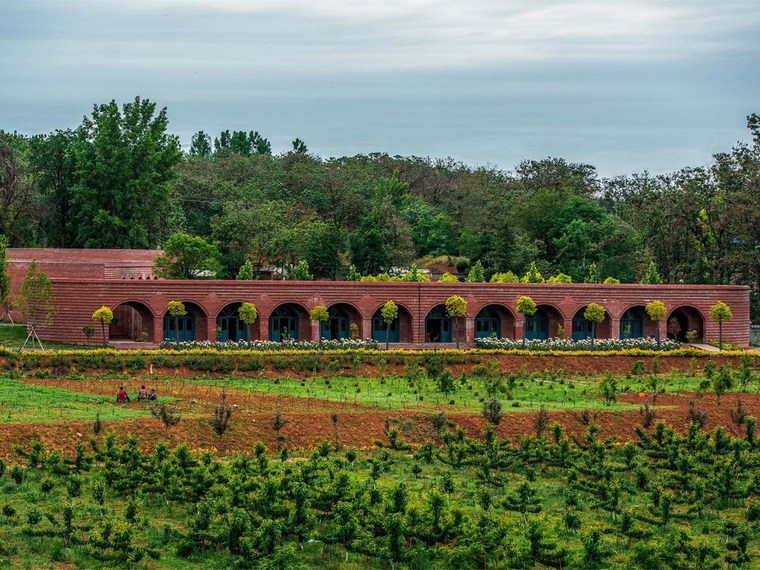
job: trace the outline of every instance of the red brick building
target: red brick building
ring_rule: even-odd
[[[378,311],[388,299],[399,306],[399,318],[392,324],[390,341],[405,344],[454,343],[456,323],[446,317],[443,305],[450,295],[461,295],[467,302],[467,316],[458,322],[462,343],[471,345],[476,337],[535,338],[555,337],[561,325],[567,338],[582,338],[591,334],[591,324],[582,317],[589,303],[601,304],[607,311],[606,320],[597,328],[597,338],[654,336],[656,326],[643,309],[652,299],[664,302],[669,315],[659,324],[662,336],[684,340],[687,331],[696,331],[695,343],[718,338],[718,325],[709,319],[709,307],[721,300],[730,306],[734,318],[724,325],[723,340],[745,346],[749,343],[749,290],[747,286],[445,283],[367,283],[324,281],[301,282],[281,281],[178,281],[157,279],[152,272],[153,261],[160,251],[107,250],[8,249],[8,260],[15,290],[33,258],[51,279],[56,297],[57,314],[52,324],[40,327],[39,334],[45,339],[84,343],[83,325],[93,324],[91,314],[103,305],[113,308],[116,319],[107,332],[110,340],[145,340],[156,343],[175,336],[177,328],[181,339],[210,340],[279,340],[284,337],[308,340],[349,337],[352,327],[363,337],[385,341],[385,326]],[[515,310],[519,296],[530,295],[540,310],[525,323]],[[243,301],[255,304],[260,316],[250,328],[239,319],[237,309]],[[319,304],[329,308],[331,317],[322,327],[308,319],[309,310]],[[183,301],[189,314],[176,321],[166,314],[167,304],[172,301]]]

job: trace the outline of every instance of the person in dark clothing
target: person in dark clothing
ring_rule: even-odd
[[[149,401],[157,401],[157,394],[155,389],[151,389],[150,393],[148,394],[147,399]]]

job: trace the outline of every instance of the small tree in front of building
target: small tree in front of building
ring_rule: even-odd
[[[606,317],[606,310],[601,305],[594,303],[590,303],[584,312],[584,318],[592,322],[593,324],[593,329],[591,341],[592,347],[596,337],[598,324],[602,323]]]
[[[28,327],[29,333],[20,350],[24,349],[30,338],[34,347],[35,340],[43,351],[44,349],[37,333],[37,327],[44,322],[50,325],[56,313],[55,300],[52,285],[46,274],[39,269],[37,262],[33,260],[30,265],[17,295],[16,305]]]
[[[659,348],[661,342],[660,333],[660,327],[659,322],[663,320],[667,313],[667,308],[660,300],[653,300],[645,306],[645,310],[656,326],[656,339]]]
[[[733,316],[730,307],[722,301],[718,301],[716,304],[710,307],[710,316],[713,321],[718,323],[719,327],[719,349],[722,350],[722,326],[724,321],[730,321]]]
[[[185,305],[180,301],[170,301],[167,306],[167,310],[170,316],[174,319],[175,333],[175,337],[176,345],[179,346],[179,317],[187,316],[187,311]]]
[[[399,310],[397,305],[392,300],[388,300],[381,309],[381,315],[386,327],[386,351],[389,347],[390,329],[393,322],[398,318]]]
[[[103,348],[106,348],[106,343],[105,326],[113,321],[114,317],[112,310],[106,306],[102,306],[101,308],[96,310],[92,316],[92,320],[101,322],[102,340],[102,344]]]
[[[537,311],[537,305],[530,296],[521,296],[518,300],[516,309],[518,313],[522,314],[524,318],[522,342],[522,348],[525,348],[526,343],[527,321],[528,317],[534,315]]]
[[[3,311],[2,317],[0,317],[0,320],[8,320],[13,323],[10,313],[11,304],[10,301],[10,276],[7,271],[6,250],[8,242],[4,236],[0,236],[0,307]]]
[[[253,303],[247,302],[243,302],[238,309],[238,314],[241,320],[249,327],[255,322],[258,317],[258,311],[256,307]]]
[[[310,320],[319,322],[318,342],[321,346],[322,338],[322,324],[329,319],[329,312],[326,306],[322,305],[316,305],[310,312],[309,316]]]
[[[459,337],[459,319],[466,317],[467,305],[465,299],[457,295],[453,295],[446,300],[445,305],[447,315],[454,320],[455,333],[456,337],[456,348],[459,349],[460,338]]]

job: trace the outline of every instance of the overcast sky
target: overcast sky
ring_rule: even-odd
[[[710,163],[712,153],[727,150],[738,140],[748,140],[745,116],[760,109],[760,15],[756,0],[681,0],[659,1],[623,0],[552,1],[496,0],[129,0],[0,0],[0,129],[32,134],[77,126],[95,103],[131,100],[136,94],[169,108],[170,127],[186,147],[194,131],[256,130],[271,140],[275,152],[286,150],[295,136],[305,140],[311,152],[327,157],[371,152],[453,158],[474,165],[494,165],[509,171],[522,159],[552,156],[595,165],[604,177],[641,171],[660,173]]]

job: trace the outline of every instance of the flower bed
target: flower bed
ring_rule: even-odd
[[[176,343],[170,339],[165,339],[160,348],[172,350],[217,350],[221,351],[236,350],[245,350],[269,352],[276,352],[296,350],[300,351],[333,350],[375,349],[379,347],[378,342],[371,339],[355,339],[323,340],[321,344],[310,341],[287,340],[278,342],[272,341],[230,341],[222,342],[200,341],[188,341]]]
[[[522,340],[487,338],[476,339],[475,344],[476,348],[485,349],[546,351],[614,351],[637,350],[672,351],[682,348],[681,343],[668,339],[663,340],[658,344],[655,338],[647,338],[623,339],[597,339],[592,342],[590,338],[576,341],[562,339],[532,340],[526,340],[524,348]]]

